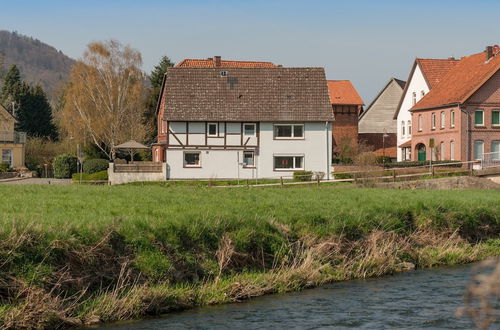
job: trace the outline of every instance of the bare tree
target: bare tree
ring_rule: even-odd
[[[81,59],[73,67],[71,72],[70,81],[65,91],[65,100],[62,112],[59,117],[60,126],[65,130],[67,135],[71,136],[77,141],[88,139],[104,152],[111,159],[115,158],[115,146],[127,140],[133,139],[143,141],[145,134],[145,128],[142,122],[145,90],[144,85],[144,75],[140,68],[142,64],[140,52],[128,46],[124,46],[117,41],[112,40],[104,42],[94,42],[89,44]]]

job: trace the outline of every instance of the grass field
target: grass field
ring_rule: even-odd
[[[364,189],[345,186],[241,188],[210,188],[153,185],[95,186],[4,186],[0,186],[0,326],[37,326],[46,327],[74,325],[130,318],[200,305],[233,301],[267,293],[288,291],[337,280],[373,276],[400,271],[412,266],[419,268],[475,261],[500,253],[500,191],[443,191]],[[34,325],[33,314],[39,315]]]

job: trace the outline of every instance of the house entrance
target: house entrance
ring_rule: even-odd
[[[424,144],[418,144],[416,147],[417,152],[418,156],[418,161],[425,161],[426,159],[426,148]]]

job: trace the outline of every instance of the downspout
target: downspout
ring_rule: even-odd
[[[470,114],[460,106],[460,103],[457,104],[457,105],[460,111],[464,113],[466,116],[467,121],[466,130],[466,161],[469,161],[470,157],[470,142],[471,138],[470,131]]]
[[[329,147],[329,136],[328,121],[325,121],[326,135],[326,151],[327,149],[326,158],[326,164],[327,162],[326,172],[327,180],[331,179],[330,178],[330,159],[331,151]]]

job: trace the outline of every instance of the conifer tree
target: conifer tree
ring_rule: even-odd
[[[9,103],[15,100],[15,96],[16,94],[22,86],[22,82],[20,72],[16,65],[14,63],[9,69],[4,79],[2,88],[0,96],[0,103],[9,109],[11,108]]]
[[[168,56],[163,56],[158,65],[156,65],[150,75],[149,79],[151,84],[146,102],[146,110],[144,114],[144,123],[148,129],[148,138],[151,142],[155,141],[157,134],[157,115],[156,111],[157,105],[161,90],[162,81],[168,67],[172,67],[174,64]]]

